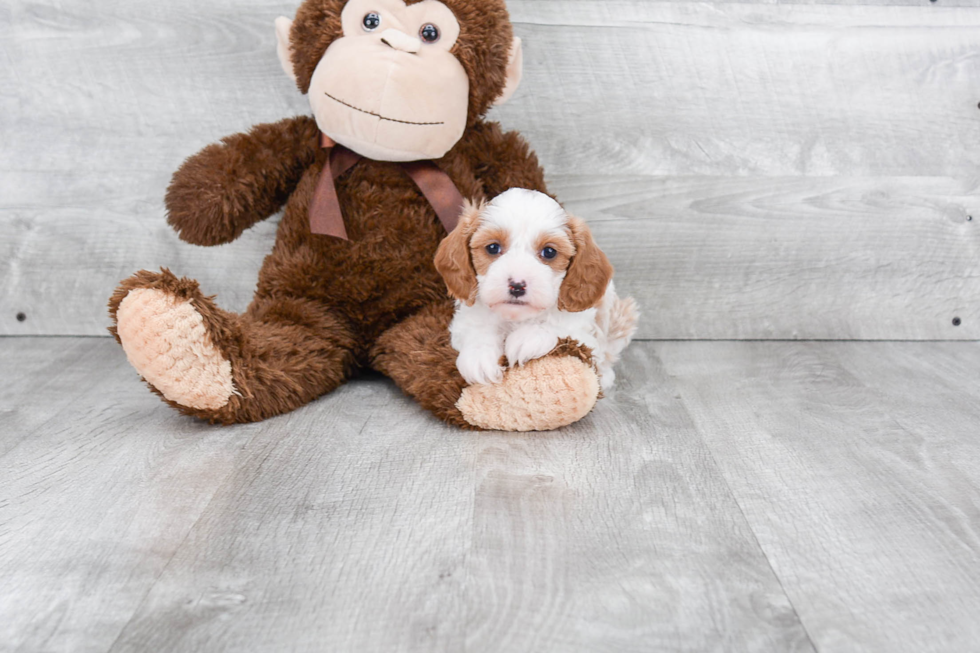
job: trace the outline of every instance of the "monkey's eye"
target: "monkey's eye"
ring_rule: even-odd
[[[486,246],[486,252],[492,256],[500,255],[501,250],[501,246],[497,243],[493,243]]]
[[[426,43],[432,44],[438,41],[440,37],[440,32],[437,26],[433,24],[425,24],[420,31],[420,38]]]
[[[379,14],[375,12],[369,12],[364,18],[362,22],[363,26],[366,31],[374,31],[380,27],[381,23],[381,18]]]
[[[546,247],[542,250],[541,255],[544,259],[551,260],[555,258],[558,254],[557,250],[551,247]]]

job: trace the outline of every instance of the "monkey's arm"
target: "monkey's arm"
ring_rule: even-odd
[[[312,117],[303,116],[254,127],[247,133],[233,135],[207,147],[187,160],[174,175],[166,195],[168,222],[183,240],[196,245],[212,246],[234,241],[245,230],[279,210],[295,188],[305,171],[316,159],[319,143],[319,131]]]
[[[481,122],[470,129],[465,144],[467,154],[474,165],[476,177],[481,181],[490,199],[511,188],[518,187],[547,193],[543,171],[536,156],[517,132],[503,132],[498,123],[492,122]]]

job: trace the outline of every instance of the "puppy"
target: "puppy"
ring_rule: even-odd
[[[557,202],[542,193],[521,189],[510,189],[487,204],[467,204],[458,227],[441,243],[434,261],[458,307],[450,327],[452,345],[459,353],[456,365],[464,379],[471,384],[497,383],[503,379],[502,355],[510,365],[520,365],[550,353],[562,338],[570,338],[592,349],[603,391],[612,387],[615,377],[612,367],[635,333],[638,317],[634,300],[617,298],[612,280],[613,269],[583,221],[567,214]]]

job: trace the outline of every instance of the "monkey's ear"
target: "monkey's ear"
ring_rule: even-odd
[[[275,20],[275,25],[277,40],[277,54],[283,70],[294,83],[298,82],[292,61],[292,48],[290,40],[290,32],[293,21],[285,17],[280,17]]]
[[[510,52],[508,65],[506,71],[506,84],[501,94],[493,104],[500,105],[508,101],[516,91],[521,82],[523,74],[523,57],[522,42],[520,38],[515,36],[512,45]]]

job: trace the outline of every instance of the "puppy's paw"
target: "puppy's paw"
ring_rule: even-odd
[[[516,330],[508,336],[505,346],[505,351],[508,361],[512,365],[522,365],[531,360],[543,357],[552,351],[558,345],[558,337],[554,332],[539,326],[527,326]]]
[[[500,365],[500,352],[490,348],[464,349],[457,359],[457,367],[460,373],[467,382],[472,385],[479,384],[494,384],[502,382],[504,369]]]

